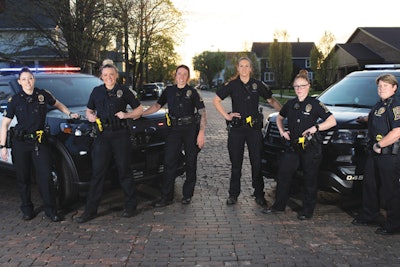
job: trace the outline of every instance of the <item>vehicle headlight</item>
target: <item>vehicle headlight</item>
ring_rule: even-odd
[[[332,136],[331,142],[337,144],[347,144],[352,145],[354,144],[356,140],[364,140],[367,136],[367,131],[358,129],[357,130],[343,129],[339,129],[336,134]]]
[[[86,123],[75,124],[71,123],[60,123],[60,128],[63,133],[68,134],[72,134],[76,136],[83,136],[90,135],[91,131],[91,127]]]

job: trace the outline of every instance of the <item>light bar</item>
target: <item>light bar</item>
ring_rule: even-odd
[[[35,68],[31,68],[27,67],[32,71],[34,72],[43,71],[50,71],[48,72],[55,71],[79,71],[82,69],[79,67],[45,67]],[[8,72],[17,71],[21,71],[22,67],[20,68],[0,68],[0,71]]]
[[[368,64],[370,65],[365,65],[365,68],[368,69],[395,69],[400,68],[400,64]]]

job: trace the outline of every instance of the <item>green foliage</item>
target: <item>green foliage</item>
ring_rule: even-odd
[[[194,70],[199,71],[201,76],[201,77],[205,78],[206,81],[210,87],[211,88],[213,79],[218,73],[224,69],[226,57],[225,53],[219,52],[214,52],[206,51],[198,55],[193,58],[193,64]]]
[[[292,61],[292,48],[290,42],[278,42],[276,38],[272,44],[271,44],[269,52],[269,63],[271,68],[275,75],[276,86],[279,88],[283,88],[288,86],[290,84],[292,77],[293,64]]]
[[[318,45],[318,47],[314,47],[311,51],[310,56],[311,64],[311,68],[314,73],[314,86],[317,87],[322,90],[326,88],[330,85],[335,82],[336,78],[336,72],[338,64],[338,60],[336,56],[334,56],[332,52],[334,48],[335,38],[333,34],[328,32],[325,32]]]

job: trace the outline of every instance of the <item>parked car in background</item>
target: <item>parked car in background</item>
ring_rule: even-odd
[[[142,88],[139,91],[140,98],[144,100],[145,99],[158,99],[161,95],[163,89],[156,83],[146,83],[148,84],[143,84]]]
[[[318,183],[321,190],[337,192],[343,194],[358,194],[362,184],[368,139],[367,130],[367,124],[357,122],[357,118],[361,116],[367,116],[371,108],[379,99],[377,92],[376,78],[381,74],[390,73],[396,76],[400,82],[400,70],[374,70],[356,71],[349,74],[337,83],[328,88],[317,97],[320,101],[324,103],[333,114],[337,121],[337,126],[326,131],[320,132],[323,136],[323,157],[319,172]],[[270,115],[264,128],[264,135],[262,163],[264,176],[275,178],[280,160],[285,148],[284,143],[279,133],[276,123],[277,112]],[[301,169],[296,176],[301,178]],[[400,95],[398,90],[396,95]]]
[[[155,82],[160,89],[161,87],[161,91],[163,91],[166,87],[164,82]]]
[[[50,128],[50,141],[52,153],[52,177],[60,205],[66,205],[76,200],[80,194],[85,192],[88,188],[92,173],[91,162],[91,154],[92,142],[97,134],[96,127],[93,123],[88,122],[85,116],[87,102],[94,87],[103,83],[100,79],[94,76],[80,73],[34,73],[36,87],[50,91],[56,98],[67,106],[71,112],[75,112],[81,115],[81,119],[71,119],[52,106],[47,115],[46,123]],[[156,113],[133,120],[128,120],[131,137],[131,145],[132,155],[131,168],[136,183],[151,181],[152,182],[162,177],[163,171],[163,161],[164,147],[167,130],[164,108]],[[7,99],[20,90],[16,75],[0,76],[0,111],[2,114],[7,107]],[[0,168],[13,171],[13,166],[11,160],[7,162],[0,160]],[[108,181],[112,181],[116,176],[116,168],[114,162],[109,169],[109,177]],[[183,164],[178,175],[183,173]],[[17,122],[14,118],[12,127]],[[0,115],[0,125],[3,117]]]
[[[198,84],[195,88],[199,90],[209,90],[209,86],[206,84]]]

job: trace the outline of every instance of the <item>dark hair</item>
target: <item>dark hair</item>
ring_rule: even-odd
[[[18,78],[20,78],[21,74],[24,73],[30,73],[33,77],[33,72],[27,67],[23,67],[18,74]]]
[[[301,69],[297,75],[295,76],[294,80],[298,79],[300,79],[298,78],[305,79],[309,84],[310,82],[308,75],[308,71],[304,69]]]
[[[175,71],[175,77],[176,75],[176,74],[178,70],[178,69],[183,68],[187,70],[188,72],[188,81],[190,78],[190,71],[189,67],[183,64],[182,64],[178,66],[177,67]]]

